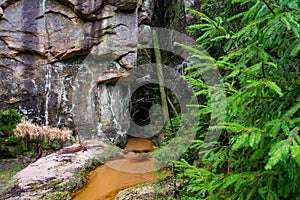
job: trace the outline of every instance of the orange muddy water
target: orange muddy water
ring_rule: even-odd
[[[156,170],[153,164],[158,161],[145,153],[139,153],[129,152],[123,154],[120,158],[110,161],[92,171],[88,176],[89,182],[82,192],[77,195],[73,200],[109,200],[113,199],[120,190],[134,186],[140,184],[148,182],[153,182],[157,180],[153,174]],[[149,151],[153,150],[154,144],[151,140],[146,139],[142,138],[129,138],[126,146],[124,150],[129,151],[127,150]]]

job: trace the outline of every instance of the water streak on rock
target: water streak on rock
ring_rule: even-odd
[[[47,25],[46,8],[46,0],[43,0],[43,5],[42,3],[43,9],[44,23],[46,36],[47,50],[46,48],[47,54],[46,53],[47,59],[46,67],[45,84],[45,99],[46,97],[45,104],[45,125],[48,126],[49,124],[49,104],[51,88],[51,66],[49,62],[50,56],[50,48],[49,50],[50,44],[49,37],[49,33]]]

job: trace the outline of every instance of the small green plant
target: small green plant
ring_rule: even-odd
[[[162,144],[163,146],[165,142],[166,143],[171,139],[175,137],[181,125],[181,116],[179,115],[177,115],[169,120],[165,126],[164,125],[162,136],[163,144]]]
[[[46,196],[42,199],[44,200],[58,200],[56,199],[65,200],[71,200],[72,198],[71,194],[69,193],[71,192],[65,191],[58,191],[60,192],[55,192],[45,195]]]
[[[7,109],[9,110],[0,111],[0,131],[4,133],[4,134],[8,136],[12,136],[13,135],[13,131],[16,127],[17,124],[21,122],[21,117],[19,113],[16,110],[12,109]]]

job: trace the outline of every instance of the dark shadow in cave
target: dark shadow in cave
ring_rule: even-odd
[[[150,83],[144,85],[140,87],[135,91],[134,92],[131,97],[130,112],[130,116],[132,120],[131,124],[132,123],[134,123],[138,126],[142,128],[148,125],[153,122],[150,116],[154,114],[149,111],[154,107],[152,106],[161,105],[161,100],[160,93],[159,84]],[[165,87],[166,94],[167,94],[173,105],[176,109],[177,113],[180,113],[180,106],[178,102],[178,100],[176,96],[172,91]],[[170,104],[171,103],[168,103],[169,115],[170,118],[174,117],[176,114],[173,110]],[[132,134],[135,135],[137,134],[139,130],[134,130],[133,126],[131,125],[129,130],[127,131]],[[156,115],[156,119],[161,117],[162,122],[163,120],[163,115],[162,111],[157,113],[153,113]],[[157,134],[159,134],[161,130],[158,130]]]

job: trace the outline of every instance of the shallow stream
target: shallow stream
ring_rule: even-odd
[[[153,173],[156,169],[155,170],[154,164],[158,161],[154,158],[149,156],[146,152],[153,150],[154,144],[151,140],[142,138],[129,138],[126,146],[122,155],[118,158],[107,162],[89,173],[88,177],[89,181],[85,188],[73,199],[76,200],[110,200],[114,198],[120,190],[134,186],[140,184],[148,182],[153,182],[157,180]],[[136,153],[133,151],[138,151],[142,153]]]

